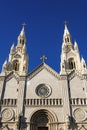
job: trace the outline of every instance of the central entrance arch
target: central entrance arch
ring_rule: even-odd
[[[56,114],[54,114],[47,110],[43,109],[37,111],[31,116],[30,123],[30,130],[55,130],[53,129],[57,130],[57,119],[55,115]]]

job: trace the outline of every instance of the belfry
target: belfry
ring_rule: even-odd
[[[57,72],[44,62],[47,58],[45,55],[41,57],[42,63],[35,69],[31,72],[28,72],[28,59],[26,39],[25,28],[23,23],[23,26],[18,38],[16,46],[13,44],[10,50],[9,57],[3,64],[2,66],[2,70],[0,74],[0,130],[87,130],[87,72],[86,63],[84,59],[80,57],[80,53],[77,42],[72,43],[72,37],[68,28],[66,24],[65,25],[62,44],[61,51],[60,73]]]

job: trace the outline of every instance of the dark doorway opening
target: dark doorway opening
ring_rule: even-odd
[[[38,127],[38,130],[48,130],[48,127]]]

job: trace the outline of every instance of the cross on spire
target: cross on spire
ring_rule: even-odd
[[[24,23],[23,22],[22,27],[25,27],[26,25],[26,23]]]
[[[42,63],[46,62],[44,61],[47,60],[47,57],[44,55],[39,59],[42,60]]]
[[[66,21],[64,21],[64,23],[66,26],[68,22]]]

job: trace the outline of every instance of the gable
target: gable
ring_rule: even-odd
[[[16,54],[15,53],[14,58],[20,58],[22,57],[18,54]]]
[[[77,130],[87,130],[84,126],[82,126]]]
[[[50,87],[52,91],[52,92],[49,97],[52,98],[59,98],[57,97],[61,98],[62,97],[62,93],[61,80],[60,80],[54,75],[45,68],[42,69],[42,70],[37,73],[37,74],[32,77],[34,78],[30,78],[30,81],[28,78],[27,85],[27,89],[26,98],[39,98],[36,93],[36,90],[37,86],[41,85],[39,84],[44,84],[48,86],[50,86]]]
[[[28,77],[29,81],[31,79],[38,74],[40,73],[38,72],[41,72],[44,68],[46,70],[57,78],[61,78],[60,77],[57,72],[47,65],[48,64],[43,63],[42,64],[29,74]]]
[[[68,59],[71,58],[75,57],[76,55],[74,51],[72,49],[71,51],[67,53],[67,57]]]
[[[2,130],[8,130],[10,129],[6,126],[5,126],[0,129]]]

